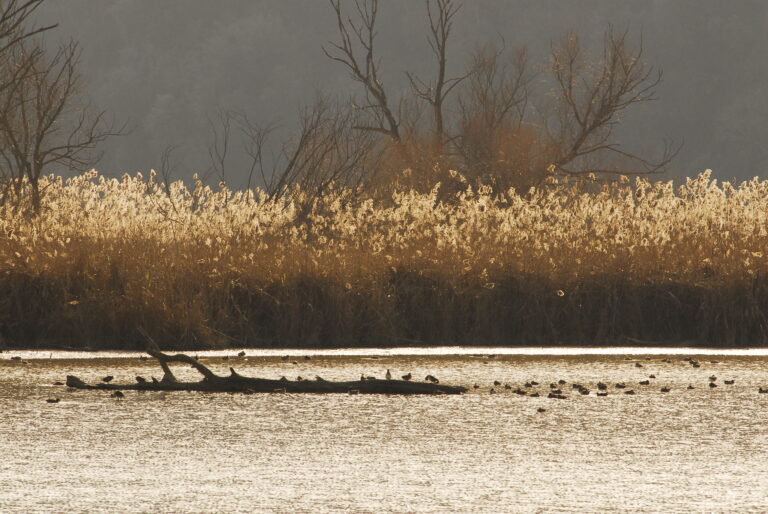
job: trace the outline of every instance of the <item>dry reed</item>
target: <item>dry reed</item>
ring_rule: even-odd
[[[437,186],[430,193],[396,192],[386,201],[355,198],[345,189],[335,189],[316,202],[308,216],[296,216],[302,199],[267,202],[260,191],[215,190],[198,182],[190,189],[179,181],[166,188],[151,174],[108,179],[93,171],[68,180],[53,176],[43,179],[44,208],[37,217],[6,205],[0,219],[0,333],[6,346],[142,348],[141,326],[166,348],[200,349],[233,346],[291,347],[454,344],[483,345],[618,344],[639,340],[678,342],[723,346],[753,346],[768,342],[768,181],[717,184],[708,171],[676,188],[672,182],[624,181],[586,186],[555,182],[539,190],[493,194],[489,188],[467,189],[446,200]]]

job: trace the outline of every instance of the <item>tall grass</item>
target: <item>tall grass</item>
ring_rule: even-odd
[[[363,199],[337,188],[315,203],[308,216],[299,215],[297,205],[305,205],[298,190],[291,201],[267,202],[259,191],[233,191],[177,182],[166,186],[139,175],[110,180],[91,171],[68,181],[54,175],[43,180],[44,208],[37,217],[6,206],[0,218],[0,333],[6,346],[143,348],[142,327],[166,348],[200,349],[238,345],[276,347],[467,344],[487,345],[618,344],[640,340],[731,346],[759,345],[768,342],[768,181],[717,184],[707,171],[677,187],[671,182],[627,181],[581,185],[554,182],[540,190],[492,194],[489,188],[468,188],[446,199],[437,186],[429,193],[398,192],[385,199]]]

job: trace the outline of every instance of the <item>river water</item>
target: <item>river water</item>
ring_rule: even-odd
[[[234,358],[235,351],[202,353],[203,362],[222,374],[232,365],[241,374],[275,379],[281,376],[351,380],[363,373],[382,378],[388,368],[397,376],[410,372],[419,380],[432,373],[444,383],[469,386],[471,392],[457,396],[426,396],[166,393],[126,391],[124,400],[112,399],[106,391],[78,391],[51,384],[73,374],[91,383],[113,374],[116,382],[132,382],[136,375],[161,377],[160,367],[131,353],[3,352],[0,362],[0,512],[611,512],[768,511],[768,394],[758,394],[758,387],[768,387],[768,350],[714,351],[660,348],[577,348],[515,349],[439,348],[427,349],[304,351],[248,351],[245,358]],[[543,394],[536,399],[493,385],[493,380]],[[560,380],[566,400],[546,398],[550,383]],[[179,379],[198,379],[196,371],[182,367],[176,372]],[[596,397],[599,380],[609,385],[607,397]],[[571,386],[576,381],[592,391],[581,396]],[[700,367],[693,367],[686,358],[698,360]],[[712,375],[718,387],[708,387]]]

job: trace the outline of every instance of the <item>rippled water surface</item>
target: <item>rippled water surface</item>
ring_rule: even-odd
[[[315,512],[338,511],[368,512],[651,511],[765,511],[768,507],[768,394],[758,394],[758,387],[768,387],[768,351],[711,352],[662,349],[443,349],[355,350],[312,353],[293,351],[285,362],[277,352],[247,350],[248,357],[221,359],[234,351],[204,354],[203,362],[222,374],[232,365],[240,374],[270,378],[322,375],[324,379],[353,380],[362,373],[382,377],[388,368],[397,376],[409,372],[420,379],[430,372],[445,383],[469,386],[471,392],[460,396],[427,396],[165,393],[128,391],[121,402],[102,391],[78,391],[51,384],[71,373],[91,383],[112,374],[115,382],[132,382],[136,375],[161,377],[158,365],[127,353],[1,352],[0,358],[0,511],[165,512]],[[492,383],[495,379],[515,389],[534,379],[543,397],[521,396]],[[550,383],[563,379],[565,400],[546,398]],[[610,384],[608,397],[595,397],[597,381]],[[182,368],[176,374],[181,379],[198,379],[194,370]],[[592,391],[586,396],[576,393],[571,384],[576,381]],[[627,395],[613,385],[622,381],[637,394]],[[688,355],[702,363],[697,369],[682,359]],[[708,387],[712,375],[718,387]]]

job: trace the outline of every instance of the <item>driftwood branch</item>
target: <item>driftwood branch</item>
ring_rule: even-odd
[[[354,381],[329,381],[318,378],[314,380],[298,380],[294,381],[283,378],[277,380],[242,376],[231,367],[229,376],[218,375],[194,358],[184,354],[169,355],[154,349],[148,349],[148,353],[157,360],[164,372],[163,380],[139,381],[129,384],[107,383],[89,384],[74,376],[67,376],[66,385],[75,389],[98,390],[185,391],[260,393],[268,392],[305,393],[398,394],[460,394],[467,391],[464,387],[425,382],[368,378]],[[202,380],[195,382],[182,382],[176,379],[170,368],[169,363],[180,363],[192,366],[203,376]]]

